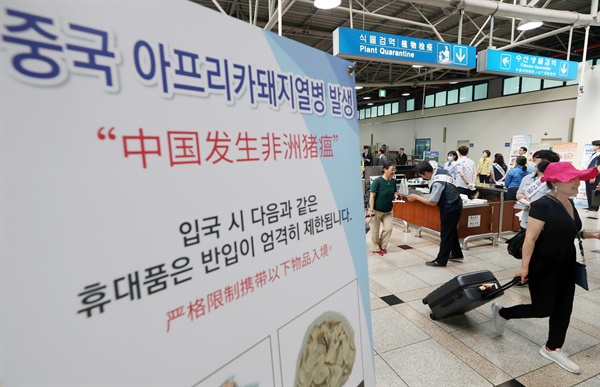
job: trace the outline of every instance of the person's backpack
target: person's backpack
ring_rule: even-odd
[[[370,196],[370,184],[365,191],[363,199],[364,203],[364,208],[368,209],[369,208]],[[377,188],[379,188],[380,181],[380,177],[379,176],[376,180],[378,185],[377,184]]]
[[[367,208],[368,208],[370,199],[370,187],[369,187],[365,190],[364,195],[364,199],[363,197],[364,203],[364,207]]]

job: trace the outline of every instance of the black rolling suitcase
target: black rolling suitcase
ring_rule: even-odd
[[[503,294],[503,291],[514,285],[520,281],[520,277],[516,277],[509,283],[501,285],[490,270],[483,270],[457,276],[429,294],[422,301],[430,307],[432,312],[429,317],[435,320],[464,313],[480,306]]]

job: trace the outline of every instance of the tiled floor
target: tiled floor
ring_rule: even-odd
[[[512,279],[521,262],[508,254],[502,239],[495,248],[488,239],[470,243],[463,262],[451,261],[445,268],[427,267],[424,263],[437,255],[439,239],[425,233],[418,239],[413,227],[408,234],[400,224],[396,223],[387,254],[381,257],[373,253],[369,233],[367,238],[376,377],[378,386],[538,386],[542,387],[575,386],[600,387],[600,240],[584,240],[590,292],[577,287],[571,323],[563,351],[583,369],[580,375],[571,374],[539,355],[539,348],[547,341],[548,319],[513,320],[508,323],[503,337],[497,334],[491,321],[490,303],[465,314],[437,321],[430,320],[430,308],[421,301],[427,294],[458,274],[485,269],[491,270],[502,284]],[[513,287],[496,301],[504,305],[512,305],[530,301],[528,287]],[[600,229],[598,214],[579,209],[579,213],[584,221],[584,229]],[[503,237],[510,237],[511,233],[505,233]]]

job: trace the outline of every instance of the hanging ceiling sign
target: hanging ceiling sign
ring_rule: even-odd
[[[504,75],[515,75],[528,77],[566,81],[576,80],[578,76],[578,62],[569,61],[546,57],[491,49],[487,49],[479,52],[477,56],[477,71],[481,72]]]
[[[333,55],[350,59],[369,60],[435,67],[469,70],[476,67],[476,50],[474,46],[470,46],[389,34],[339,27],[333,33]]]

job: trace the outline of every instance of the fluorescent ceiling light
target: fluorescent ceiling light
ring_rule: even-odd
[[[313,5],[317,8],[322,9],[331,9],[336,7],[340,5],[341,4],[341,0],[315,0]]]
[[[375,104],[371,102],[366,104],[369,106],[371,106]]]
[[[366,96],[362,98],[365,100],[368,100],[372,98],[370,96]]]
[[[417,68],[422,68],[423,66],[424,65],[420,65],[414,64],[416,65],[412,65],[412,67]]]
[[[355,89],[358,90],[363,89],[363,86],[355,86]]]
[[[411,94],[407,92],[405,93],[403,93],[402,96],[408,96]]]
[[[451,82],[448,83],[450,84],[456,84],[459,82],[453,81]]]
[[[517,27],[517,30],[521,31],[525,31],[534,29],[539,27],[543,25],[543,22],[541,21],[536,20],[522,19]]]

